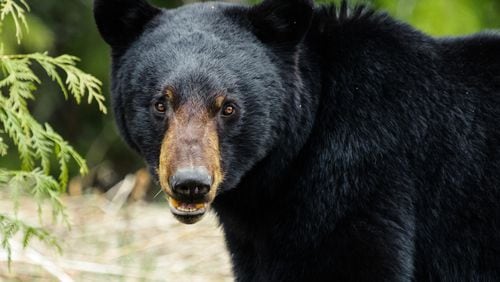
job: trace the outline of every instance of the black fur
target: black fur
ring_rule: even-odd
[[[96,0],[94,7],[94,15],[100,32],[104,40],[113,47],[113,51],[122,51],[127,48],[129,44],[141,34],[146,24],[158,14],[160,13],[160,9],[153,7],[143,0]]]
[[[344,3],[340,6],[313,7],[310,1],[267,0],[253,8],[229,4],[209,3],[192,5],[133,20],[120,20],[132,29],[131,38],[124,38],[113,23],[107,23],[102,17],[119,17],[127,12],[115,4],[99,8],[105,0],[96,0],[96,14],[101,32],[114,49],[117,42],[131,42],[130,46],[113,60],[113,98],[118,124],[127,141],[143,155],[154,172],[158,165],[159,145],[168,126],[168,117],[162,120],[154,119],[150,108],[167,84],[177,86],[184,100],[197,99],[208,101],[213,91],[226,91],[238,104],[239,117],[230,122],[218,121],[222,163],[225,177],[213,206],[222,224],[237,281],[500,281],[500,36],[496,33],[485,33],[459,38],[432,38],[384,14],[362,7],[351,9]],[[139,4],[136,8],[154,11]]]
[[[280,44],[289,43],[296,43],[301,40],[309,27],[313,14],[313,0],[266,0],[259,5],[252,7],[248,12],[247,16],[252,23],[256,35],[265,43],[276,43]]]

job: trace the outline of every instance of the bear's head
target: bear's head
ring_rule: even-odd
[[[175,9],[159,9],[142,0],[95,0],[94,13],[100,33],[112,49],[112,99],[115,116],[121,133],[128,144],[144,157],[163,190],[168,194],[172,212],[183,223],[194,223],[201,218],[217,194],[235,188],[244,174],[279,144],[280,135],[298,125],[288,122],[287,117],[302,107],[299,95],[300,79],[297,74],[297,48],[309,28],[313,10],[312,0],[267,0],[253,7],[214,2],[194,4]]]

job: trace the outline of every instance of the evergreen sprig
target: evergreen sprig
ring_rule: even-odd
[[[34,64],[38,64],[52,81],[58,84],[65,98],[73,97],[79,105],[84,98],[89,103],[95,102],[103,113],[106,113],[105,99],[101,91],[101,82],[93,76],[80,70],[76,65],[79,59],[73,56],[67,55],[52,57],[45,53],[7,55],[0,51],[0,157],[6,156],[9,151],[8,143],[14,146],[21,162],[20,170],[8,170],[0,167],[0,189],[10,195],[14,208],[12,214],[0,214],[0,247],[6,249],[10,262],[11,248],[8,242],[17,234],[22,234],[24,247],[32,237],[59,248],[56,239],[47,231],[39,227],[27,223],[17,218],[17,211],[19,204],[19,197],[24,194],[30,194],[38,204],[39,221],[41,225],[42,211],[42,203],[48,201],[52,209],[53,218],[68,223],[68,219],[60,198],[61,193],[65,191],[69,178],[69,166],[72,161],[78,166],[81,174],[86,174],[88,169],[84,158],[48,124],[41,124],[31,115],[28,104],[36,99],[37,88],[42,82],[38,74],[34,72],[32,68]],[[0,0],[0,23],[8,16],[12,17],[16,31],[16,37],[19,43],[23,35],[23,28],[28,29],[26,14],[29,10],[28,3],[24,0]],[[57,168],[50,167],[54,159],[58,162]],[[55,171],[58,175],[57,180],[52,176]],[[4,137],[12,141],[7,142]]]
[[[56,248],[61,253],[61,248],[58,242],[56,237],[55,237],[43,228],[35,227],[15,218],[0,214],[0,233],[2,236],[0,239],[0,247],[6,250],[9,261],[9,266],[12,253],[11,246],[9,240],[18,233],[22,233],[22,243],[23,247],[27,247],[30,242],[32,238],[36,238],[41,241],[47,244]]]
[[[25,0],[0,0],[0,22],[4,21],[6,17],[11,16],[14,22],[16,33],[16,37],[19,44],[23,37],[23,28],[28,31],[28,26],[26,18],[26,14],[31,9]]]

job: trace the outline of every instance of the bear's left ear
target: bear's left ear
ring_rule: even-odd
[[[94,16],[99,30],[104,40],[115,50],[122,50],[128,46],[134,39],[141,34],[146,24],[162,11],[151,5],[145,0],[94,0]]]
[[[254,28],[255,33],[264,43],[284,43],[297,44],[302,39],[309,28],[312,19],[314,6],[313,0],[264,0],[262,3],[251,8],[249,12],[249,18]]]

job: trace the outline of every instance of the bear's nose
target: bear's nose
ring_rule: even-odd
[[[205,195],[209,193],[212,182],[212,178],[208,172],[204,167],[196,167],[192,168],[182,168],[177,170],[174,175],[170,176],[169,183],[171,188],[174,193],[182,197],[188,197],[193,200],[204,197]]]

